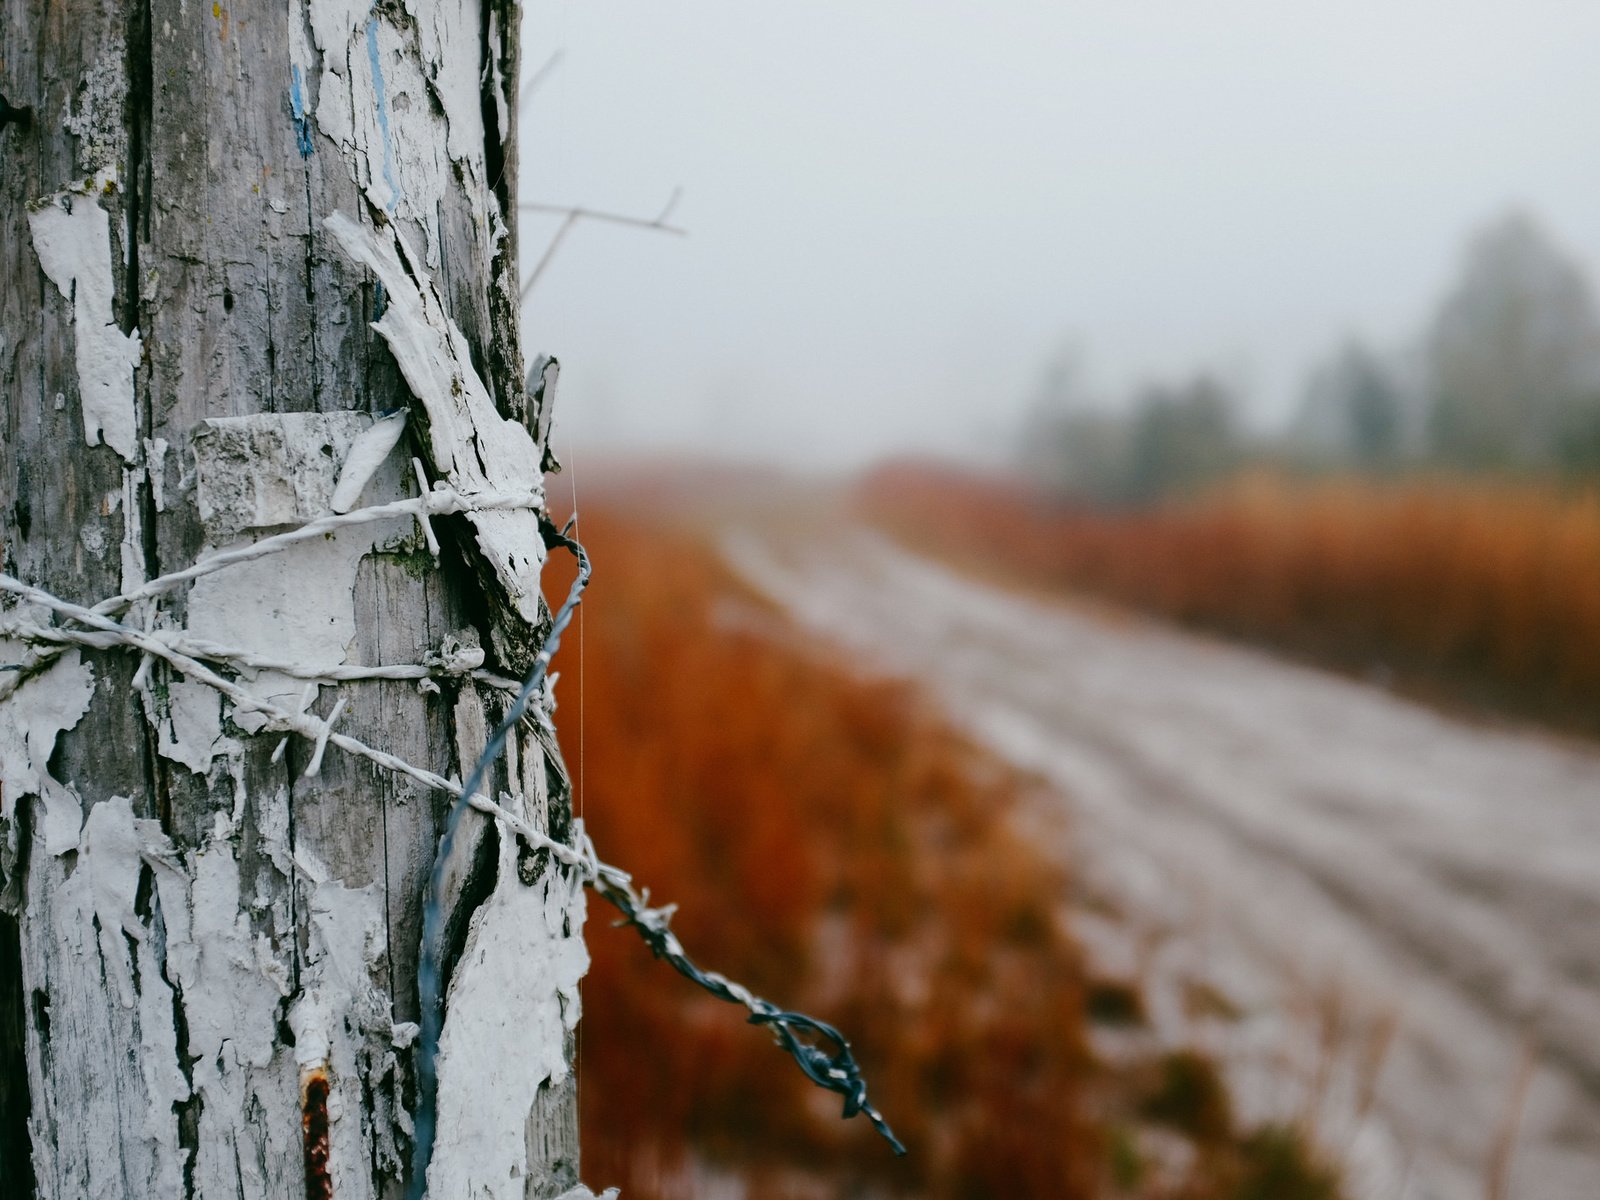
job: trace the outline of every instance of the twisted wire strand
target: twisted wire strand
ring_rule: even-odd
[[[777,1044],[786,1051],[814,1084],[844,1097],[843,1118],[864,1114],[898,1157],[908,1153],[879,1111],[868,1103],[866,1082],[847,1040],[835,1027],[798,1012],[784,1010],[719,973],[701,969],[694,964],[668,925],[675,906],[653,908],[625,881],[617,881],[602,873],[592,882],[593,889],[624,915],[619,923],[633,928],[658,959],[663,959],[679,973],[718,999],[744,1006],[749,1012],[748,1022],[772,1028]]]

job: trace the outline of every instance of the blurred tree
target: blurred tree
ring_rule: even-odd
[[[1581,269],[1526,213],[1510,212],[1470,241],[1459,280],[1438,309],[1425,348],[1429,396],[1428,429],[1432,452],[1443,461],[1468,468],[1535,469],[1548,466],[1593,467],[1600,464],[1600,331],[1591,290]]]
[[[1118,422],[1108,417],[1085,383],[1084,357],[1081,345],[1074,337],[1063,340],[1043,363],[1022,426],[1018,455],[1024,471],[1047,488],[1083,495],[1101,495],[1105,481],[1101,477],[1108,462],[1120,456],[1113,446],[1122,433]]]
[[[1127,422],[1107,412],[1103,401],[1087,387],[1082,344],[1074,337],[1062,341],[1042,367],[1024,420],[1018,458],[1025,472],[1045,488],[1065,493],[1078,500],[1103,500],[1116,492],[1126,457]]]
[[[1180,384],[1148,386],[1137,395],[1129,440],[1127,463],[1119,499],[1135,503],[1151,501],[1169,492],[1188,492],[1219,477],[1238,464],[1242,455],[1235,413],[1238,404],[1232,392],[1212,374],[1201,373]]]
[[[1052,355],[1041,372],[1023,432],[1019,455],[1025,470],[1044,485],[1081,501],[1118,505],[1145,503],[1172,491],[1189,490],[1223,474],[1241,459],[1235,416],[1236,402],[1230,390],[1214,376],[1203,372],[1181,383],[1146,385],[1117,411],[1085,387],[1081,351],[1075,342],[1067,342]]]
[[[1408,396],[1396,368],[1359,340],[1351,337],[1334,355],[1313,370],[1291,432],[1291,440],[1318,458],[1375,468],[1390,464],[1401,456],[1406,438]]]

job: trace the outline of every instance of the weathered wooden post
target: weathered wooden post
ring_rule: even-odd
[[[0,1191],[8,1197],[396,1197],[412,1172],[418,953],[425,883],[450,795],[425,776],[465,777],[541,637],[538,400],[524,394],[517,328],[515,90],[520,15],[514,0],[282,0],[241,6],[174,0],[6,0],[0,18],[0,524],[0,1120]],[[585,909],[573,872],[473,811],[457,837],[444,895],[447,991],[429,1195],[548,1198],[576,1183],[576,1126],[570,1062]],[[493,781],[500,803],[535,827],[566,836],[567,778],[549,732],[528,722]],[[311,535],[184,581],[166,578],[216,553],[311,527]],[[429,516],[330,524],[331,515],[420,494],[440,499]],[[418,770],[352,751],[350,739]]]

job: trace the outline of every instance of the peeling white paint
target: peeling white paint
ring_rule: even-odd
[[[519,881],[516,864],[517,840],[502,828],[496,889],[471,920],[466,946],[451,982],[438,1059],[438,1136],[428,1174],[430,1195],[498,1200],[522,1200],[529,1166],[525,1126],[542,1085],[560,1083],[568,1073],[563,1044],[580,1017],[578,985],[590,960],[581,935],[586,902],[581,882],[560,870],[549,871],[531,887]]]
[[[421,263],[391,228],[373,231],[336,211],[324,225],[351,259],[375,272],[387,291],[390,300],[382,318],[372,326],[388,343],[406,381],[427,410],[433,462],[464,495],[488,491],[538,491],[542,485],[539,451],[521,423],[501,417],[473,365],[467,339],[453,320]],[[539,575],[545,553],[535,514],[528,511],[508,510],[469,514],[478,545],[523,620],[533,625],[539,618]]]
[[[142,526],[142,510],[139,491],[145,473],[140,469],[125,467],[122,473],[123,483],[118,502],[123,514],[123,534],[120,544],[121,587],[124,593],[133,591],[146,581]]]
[[[186,1152],[180,1147],[175,1106],[190,1094],[179,1064],[173,1018],[174,995],[161,969],[158,930],[134,910],[141,874],[147,865],[161,875],[171,850],[155,822],[135,819],[129,799],[114,796],[90,809],[75,867],[68,876],[62,861],[46,856],[29,868],[24,985],[47,997],[53,1027],[72,1033],[46,1040],[29,1024],[29,1083],[35,1109],[30,1122],[41,1200],[69,1200],[88,1195],[181,1195]]]
[[[216,642],[265,656],[310,663],[344,663],[356,631],[354,589],[360,561],[375,548],[373,526],[341,530],[323,540],[300,543],[272,557],[237,563],[196,580],[190,592],[188,631],[198,639]],[[295,711],[301,711],[305,680],[264,670],[243,684],[254,695]],[[240,727],[254,733],[266,722],[262,714],[234,708],[230,717]]]
[[[146,439],[144,444],[148,476],[153,504],[158,513],[166,512],[165,497],[165,480],[166,460],[169,444],[165,438],[158,437],[151,439]]]
[[[297,0],[290,28],[310,30],[291,44],[291,69],[298,69],[305,80],[318,79],[313,110],[318,129],[340,149],[351,178],[383,212],[415,221],[425,236],[426,260],[435,270],[442,265],[440,212],[451,197],[469,202],[477,237],[491,238],[498,208],[485,170],[482,90],[499,61],[484,64],[481,42],[482,0],[442,0],[438,4],[404,0],[404,13],[386,12],[361,0]],[[508,124],[503,80],[493,82],[502,135]],[[482,246],[486,258],[494,252],[491,244]]]
[[[139,980],[139,1067],[149,1102],[143,1123],[146,1138],[152,1143],[159,1176],[149,1196],[181,1196],[182,1169],[189,1152],[181,1147],[174,1107],[191,1097],[190,1085],[179,1064],[176,1028],[172,1018],[174,995],[163,975],[163,965],[152,937],[137,942],[137,973]]]
[[[389,1002],[371,984],[372,969],[384,953],[384,900],[380,885],[349,889],[312,865],[308,951],[301,964],[301,991],[287,1018],[295,1037],[294,1055],[302,1080],[311,1070],[326,1070],[329,1082],[330,1166],[334,1196],[355,1198],[372,1196],[361,1118],[363,1105],[360,1053],[368,1033],[389,1034]]]
[[[72,305],[75,330],[75,359],[86,440],[91,446],[103,441],[131,464],[139,454],[132,374],[140,362],[141,346],[138,331],[125,335],[116,324],[113,309],[114,290],[109,219],[92,194],[70,189],[58,193],[28,216],[34,248],[44,273]]]
[[[140,873],[140,843],[129,800],[118,796],[92,807],[83,828],[77,868],[71,880],[72,892],[80,898],[85,918],[92,917],[102,959],[125,1009],[134,1007],[133,967],[124,934],[136,944],[145,941],[147,929],[135,916],[134,904]]]
[[[229,818],[218,812],[204,847],[186,859],[186,871],[157,871],[156,882],[167,932],[167,973],[181,987],[188,1037],[185,1053],[192,1058],[191,1085],[201,1101],[194,1169],[196,1195],[237,1194],[264,1195],[277,1175],[275,1164],[298,1152],[299,1118],[293,1062],[276,1046],[279,1007],[290,992],[289,965],[264,931],[259,930],[244,900]],[[267,928],[290,929],[286,900],[258,917]]]
[[[16,805],[23,796],[39,795],[44,802],[43,835],[48,854],[58,855],[77,847],[82,814],[78,796],[67,784],[52,777],[47,766],[59,734],[76,726],[88,709],[94,693],[94,675],[76,649],[68,650],[46,670],[26,681],[0,705],[0,816],[7,824],[7,838],[14,838]],[[0,638],[0,661],[16,661],[22,657],[22,645]]]
[[[372,7],[371,0],[314,0],[305,11],[318,49],[325,55],[341,56],[352,35],[364,26]]]
[[[269,413],[205,420],[194,433],[196,503],[210,546],[222,545],[247,530],[302,524],[329,512],[342,466],[354,444],[372,424],[372,417],[361,411],[323,413]]]
[[[469,166],[481,180],[481,159],[485,136],[482,116],[479,69],[480,59],[480,0],[406,0],[405,9],[418,27],[424,71],[445,114],[447,152],[451,160]]]
[[[205,685],[173,677],[168,684],[164,708],[158,702],[146,711],[156,731],[158,753],[198,774],[206,774],[217,754],[234,753],[241,748],[236,740],[223,737],[221,701],[217,693]]]
[[[235,824],[219,811],[200,850],[180,856],[154,821],[136,819],[129,800],[116,796],[91,808],[71,876],[49,855],[28,871],[26,985],[47,996],[53,1026],[72,1034],[43,1041],[30,1021],[31,1125],[42,1200],[73,1200],[90,1195],[183,1195],[187,1164],[196,1196],[275,1195],[301,1159],[298,1079],[313,1050],[330,1083],[330,1144],[335,1196],[373,1200],[370,1134],[393,1163],[393,1135],[370,1129],[367,1122],[389,1121],[382,1077],[394,1069],[389,1001],[372,986],[372,966],[384,951],[382,885],[348,888],[306,857],[289,858],[287,790],[259,798],[259,835],[268,861],[307,898],[298,992],[288,1014],[301,1043],[294,1050],[279,1043],[280,1019],[290,995],[294,929],[288,889],[243,890]],[[180,1145],[177,1106],[194,1095],[200,1101],[194,1162]],[[183,1014],[186,1041],[180,1046],[173,1017],[176,1005]],[[140,907],[141,879],[147,869],[155,884]],[[363,1090],[375,1093],[371,1118],[363,1113]]]
[[[409,524],[398,520],[340,530],[323,539],[301,543],[273,556],[238,563],[196,580],[189,591],[187,630],[193,636],[281,660],[334,664],[345,662],[356,630],[354,588],[360,561],[376,547],[405,538]],[[328,513],[344,462],[373,421],[365,412],[258,414],[206,421],[194,436],[196,503],[210,544],[220,547],[256,530],[303,523]],[[237,752],[238,744],[224,735],[222,696],[203,685],[173,680],[165,712],[158,714],[158,751],[199,774],[208,772],[218,754]],[[240,682],[256,695],[297,712],[308,699],[304,681],[264,670]],[[231,708],[229,718],[245,732],[258,732],[266,722],[261,713]],[[402,490],[398,468],[380,472],[373,486],[398,496]]]
[[[257,797],[256,815],[256,834],[264,851],[279,873],[286,878],[292,876],[296,869],[290,835],[290,799],[287,787],[281,786]]]
[[[474,184],[465,191],[483,210],[477,218],[481,229],[490,227],[482,158],[483,126],[477,86],[479,12],[475,0],[447,0],[441,5],[409,6],[401,29],[382,12],[358,0],[313,0],[303,8],[320,61],[315,108],[317,128],[340,149],[353,180],[382,211],[415,220],[426,236],[428,262],[436,267],[441,264],[439,212],[454,184],[454,161]],[[310,46],[293,48],[291,58],[311,59]],[[295,60],[307,79],[312,76],[312,62]]]

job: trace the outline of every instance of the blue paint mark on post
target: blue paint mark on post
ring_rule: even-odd
[[[384,157],[383,177],[390,190],[390,201],[385,207],[387,212],[394,212],[403,194],[396,178],[385,86],[380,64],[376,22],[370,15],[366,25],[366,38],[377,106],[377,117],[383,140]]]
[[[302,77],[298,65],[292,65],[290,97],[292,116],[296,130],[298,147],[303,158],[307,158],[313,153],[313,146],[309,124],[304,102]]]

